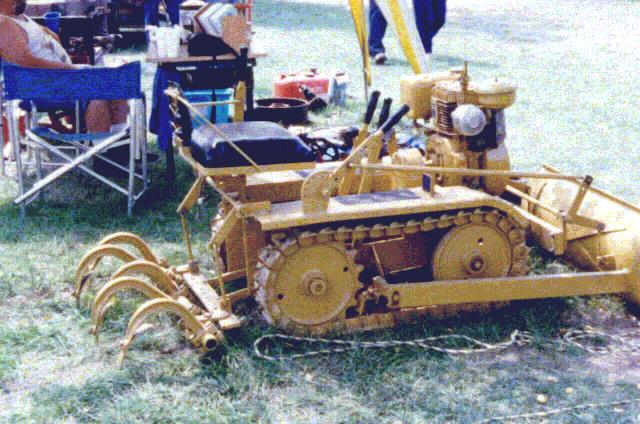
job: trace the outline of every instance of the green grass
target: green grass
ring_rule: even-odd
[[[533,332],[534,346],[456,358],[413,349],[355,352],[336,356],[273,364],[254,357],[251,343],[262,334],[272,332],[251,313],[251,321],[228,346],[228,354],[218,363],[205,366],[168,319],[158,320],[157,330],[136,341],[123,368],[115,367],[118,342],[139,299],[126,296],[109,311],[99,346],[88,332],[91,318],[87,309],[76,310],[71,294],[72,277],[80,257],[106,234],[123,230],[139,234],[161,255],[178,265],[186,260],[175,208],[193,180],[189,168],[178,162],[178,185],[175,196],[163,191],[163,165],[153,165],[151,193],[138,204],[133,218],[126,218],[124,199],[89,179],[73,175],[49,190],[44,200],[29,207],[24,224],[11,200],[16,186],[7,179],[0,179],[0,422],[239,423],[253,422],[370,423],[473,422],[490,417],[572,405],[640,397],[638,357],[625,355],[595,356],[575,349],[564,351],[552,342],[566,327],[590,325],[610,331],[638,328],[619,300],[611,297],[522,302],[490,315],[469,315],[445,320],[427,319],[390,330],[355,336],[356,340],[403,339],[460,332],[492,343],[506,339],[515,328]],[[450,1],[449,21],[435,41],[434,67],[440,71],[469,59],[472,77],[508,76],[519,83],[518,102],[507,113],[511,157],[515,169],[534,170],[542,163],[552,164],[568,172],[594,175],[596,184],[637,204],[640,199],[640,168],[636,167],[640,112],[637,107],[637,41],[628,32],[639,25],[640,8],[637,2],[608,1],[605,13],[601,5],[580,1],[511,2],[503,9],[478,1]],[[256,76],[258,98],[270,94],[270,83],[279,73],[317,67],[322,70],[346,70],[352,78],[348,108],[333,109],[313,118],[316,126],[356,123],[363,109],[358,50],[348,11],[337,2],[305,3],[290,1],[262,0],[256,3],[256,31],[270,57],[260,61]],[[400,77],[410,72],[393,39],[387,39],[390,65],[374,69],[375,86],[386,96],[398,98]],[[550,422],[639,422],[640,404],[616,410],[608,408],[566,414],[552,418]],[[197,256],[206,260],[207,222],[216,209],[215,197],[190,217]],[[565,266],[536,252],[532,264],[537,272],[556,272]],[[145,66],[145,88],[149,88],[153,67]],[[535,394],[546,394],[548,405],[536,403]],[[104,275],[118,266],[115,260],[102,268]],[[140,57],[138,52],[121,52],[121,58]]]

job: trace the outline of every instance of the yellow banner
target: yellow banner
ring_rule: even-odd
[[[366,86],[371,85],[371,73],[367,33],[365,10],[363,0],[349,0],[352,15],[358,40],[362,54],[363,64],[363,70]]]
[[[389,6],[392,18],[391,21],[396,32],[402,49],[413,70],[417,74],[421,72],[420,65],[417,58],[412,41],[412,35],[406,21],[407,13],[405,4],[400,4],[399,0],[386,0]],[[381,2],[385,2],[385,0],[377,0]]]
[[[411,67],[416,74],[431,72],[431,65],[429,61],[429,56],[425,50],[421,40],[416,21],[415,11],[413,7],[413,0],[375,0],[382,14],[397,35],[400,42],[400,46]],[[368,46],[367,41],[367,28],[364,22],[364,8],[362,4],[362,0],[350,0],[353,19],[356,25],[356,31],[364,31],[364,33],[358,35],[358,39],[362,45]],[[369,55],[367,50],[367,69],[369,69],[368,59]]]

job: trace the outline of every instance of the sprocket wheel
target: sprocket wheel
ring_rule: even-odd
[[[355,293],[362,286],[357,278],[363,267],[355,264],[353,257],[340,242],[301,244],[297,237],[290,237],[277,246],[271,245],[263,249],[260,256],[263,266],[257,269],[255,277],[256,299],[267,322],[289,332],[308,335],[323,335],[333,330],[337,321],[344,319],[348,308],[356,305]]]
[[[525,276],[528,271],[529,248],[525,244],[525,230],[511,219],[494,212],[474,214],[471,222],[456,226],[447,232],[439,242],[433,254],[432,267],[434,281],[483,278],[494,278],[510,276]],[[485,311],[506,306],[509,302],[494,302],[485,304],[479,304],[449,305],[434,309],[434,315],[452,315],[465,311]]]
[[[527,263],[529,251],[525,244],[525,230],[510,219],[494,213],[486,213],[471,222],[453,228],[445,234],[438,244],[433,254],[432,267],[434,280],[447,280],[481,278],[490,278],[526,275],[528,270]]]

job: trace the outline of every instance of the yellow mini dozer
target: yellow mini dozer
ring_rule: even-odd
[[[108,237],[82,258],[75,277],[77,302],[103,257],[112,256],[126,262],[97,293],[92,307],[93,331],[97,336],[105,310],[120,290],[136,290],[150,298],[132,316],[122,346],[123,355],[148,316],[165,310],[177,315],[190,343],[206,352],[212,350],[224,340],[224,332],[241,326],[243,319],[234,312],[236,302],[254,297],[266,322],[287,333],[316,336],[391,327],[407,318],[422,314],[442,314],[488,307],[513,300],[621,293],[640,303],[640,208],[592,187],[592,178],[560,174],[549,167],[540,172],[511,172],[505,141],[504,110],[515,101],[515,87],[503,82],[472,83],[465,70],[409,78],[402,83],[403,100],[406,104],[371,134],[367,127],[376,104],[369,106],[363,127],[348,157],[344,161],[318,164],[290,152],[302,147],[284,129],[264,123],[209,124],[192,131],[190,111],[196,112],[176,88],[168,90],[176,120],[175,145],[198,177],[178,209],[183,225],[188,263],[173,267],[158,257],[137,236],[123,232]],[[209,246],[216,269],[203,273],[191,250],[187,215],[206,186],[220,194],[219,214],[212,220]],[[543,248],[575,264],[580,272],[549,275],[528,275],[529,248],[525,240],[534,240]],[[410,109],[418,128],[427,136],[426,149],[399,148],[393,128]],[[216,162],[221,151],[226,149],[224,163]],[[232,280],[236,289],[228,290]]]

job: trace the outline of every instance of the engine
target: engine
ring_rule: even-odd
[[[515,85],[497,79],[480,82],[470,82],[466,69],[461,71],[454,70],[444,73],[412,77],[403,80],[401,84],[402,101],[411,105],[411,116],[417,120],[422,118],[425,122],[424,128],[428,135],[425,156],[426,163],[433,166],[441,167],[494,170],[510,170],[510,164],[505,142],[506,131],[504,110],[515,102]],[[500,177],[485,177],[481,178],[456,175],[436,175],[437,183],[441,185],[465,185],[483,189],[493,194],[499,195],[503,193],[508,180]]]

